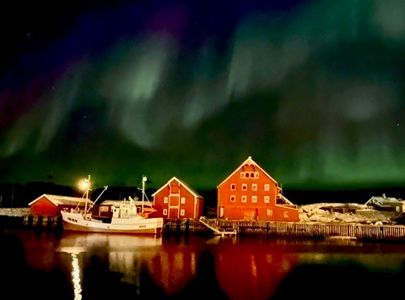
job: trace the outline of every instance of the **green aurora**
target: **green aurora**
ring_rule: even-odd
[[[21,90],[6,87],[3,79],[0,102],[3,108],[29,103],[0,128],[0,181],[7,182],[50,181],[71,186],[81,177],[91,174],[96,185],[139,185],[142,173],[151,179],[150,186],[157,188],[174,175],[197,189],[213,189],[249,155],[286,188],[345,188],[379,186],[403,186],[405,182],[405,116],[404,86],[405,72],[405,10],[400,10],[401,0],[377,1],[345,1],[309,1],[283,12],[269,10],[251,11],[242,15],[227,35],[213,31],[202,35],[198,46],[186,44],[179,36],[185,32],[194,16],[184,5],[174,8],[174,20],[184,15],[184,21],[173,30],[145,29],[129,35],[116,28],[116,37],[105,46],[98,48],[89,42],[80,53],[63,66],[57,76],[45,75],[30,78]],[[69,41],[80,43],[79,33],[86,29],[90,35],[101,30],[90,24],[101,24],[106,28],[122,16],[119,9],[106,18],[103,12],[85,12],[65,36],[55,42],[43,53],[35,53],[39,61],[47,55],[53,55]],[[42,92],[32,95],[33,86],[42,84]],[[217,13],[213,21],[219,27],[221,14]],[[9,113],[2,108],[0,116],[4,121]],[[88,18],[93,22],[83,22]]]

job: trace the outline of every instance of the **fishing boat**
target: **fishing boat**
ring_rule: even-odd
[[[109,233],[132,234],[160,234],[163,227],[163,218],[148,218],[144,212],[145,206],[143,205],[144,201],[146,176],[142,176],[142,204],[140,207],[136,205],[136,201],[131,198],[127,201],[120,202],[112,207],[112,214],[111,218],[101,220],[93,217],[92,214],[92,209],[101,195],[88,207],[86,206],[83,211],[78,211],[73,209],[70,211],[61,211],[64,230],[68,231],[85,232],[102,232]],[[90,188],[90,175],[83,185],[85,188],[85,198],[88,199],[88,195]],[[109,187],[105,187],[103,193],[107,188]]]

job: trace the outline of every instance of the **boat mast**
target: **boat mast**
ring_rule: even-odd
[[[142,176],[142,210],[141,210],[143,213],[144,209],[144,202],[145,188],[145,184],[147,180],[147,177],[143,175]]]
[[[88,178],[83,180],[82,185],[82,186],[85,190],[85,208],[84,212],[86,215],[87,211],[87,207],[90,187],[90,175],[88,175]]]
[[[108,189],[108,186],[104,186],[104,190],[103,190],[92,204],[90,204],[88,210],[90,211],[92,208],[100,198],[104,192]],[[86,215],[87,211],[87,209],[85,212]]]

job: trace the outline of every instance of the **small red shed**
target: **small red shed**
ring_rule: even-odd
[[[272,177],[263,169],[249,156],[242,164],[217,186],[218,198],[217,213],[217,217],[232,220],[256,220],[279,221],[299,221],[299,213],[297,208],[287,199],[281,194],[281,189],[276,180]]]
[[[85,209],[86,201],[88,206],[94,203],[90,200],[79,197],[74,197],[58,195],[43,194],[28,204],[30,208],[30,212],[32,215],[43,216],[49,216],[54,217],[59,215],[61,210],[67,209],[67,210],[79,208],[80,209]]]
[[[175,177],[173,177],[164,185],[152,195],[153,199],[153,207],[157,210],[156,215],[165,218],[184,219],[189,218],[198,219],[203,215],[204,202],[203,198],[183,182]]]

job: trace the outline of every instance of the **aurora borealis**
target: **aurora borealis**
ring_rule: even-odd
[[[143,173],[158,187],[174,175],[198,189],[212,189],[250,155],[285,187],[346,187],[405,184],[405,103],[404,99],[405,65],[405,12],[403,0],[280,1],[120,1],[96,1],[68,10],[73,3],[62,5],[66,12],[44,6],[32,11],[38,18],[18,19],[19,9],[13,8],[14,22],[23,22],[18,30],[10,24],[4,45],[9,48],[2,60],[0,78],[0,180],[10,182],[51,181],[71,186],[78,177],[91,174],[97,185],[137,185]]]

